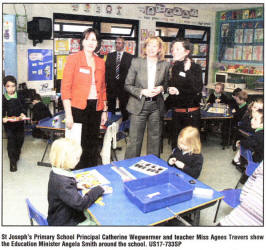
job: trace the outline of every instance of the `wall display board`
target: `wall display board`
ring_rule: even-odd
[[[28,81],[52,80],[53,74],[53,52],[52,50],[44,49],[29,49],[28,52]]]
[[[218,61],[232,62],[239,63],[240,61],[249,64],[263,64],[263,50],[264,36],[263,38],[264,29],[263,8],[258,8],[256,9],[246,9],[236,10],[217,12],[216,23],[218,28],[217,33],[218,42],[217,51],[217,57]]]
[[[17,78],[17,52],[16,31],[16,16],[14,15],[3,15],[3,23],[2,28],[3,28],[2,32],[3,44],[3,68],[5,75],[12,75]]]

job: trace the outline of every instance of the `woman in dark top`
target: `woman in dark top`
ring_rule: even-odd
[[[192,48],[190,42],[187,40],[174,40],[171,45],[171,50],[173,57],[174,63],[170,75],[170,79],[168,91],[169,95],[169,101],[171,106],[173,110],[172,131],[172,148],[176,148],[177,137],[181,129],[185,127],[190,125],[195,127],[200,128],[200,109],[201,93],[203,85],[202,80],[202,72],[201,67],[193,62],[191,58]]]
[[[16,90],[17,82],[14,76],[8,75],[3,80],[3,84],[5,88],[5,93],[2,98],[2,111],[4,127],[5,131],[7,135],[7,147],[8,155],[10,162],[10,171],[13,172],[17,171],[17,162],[20,156],[21,150],[24,140],[24,123],[22,120],[25,116],[26,112],[25,104],[23,98]],[[21,120],[21,121],[12,122],[8,119],[11,117],[15,118]]]

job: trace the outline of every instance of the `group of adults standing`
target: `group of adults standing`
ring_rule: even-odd
[[[147,154],[160,155],[161,136],[165,106],[164,94],[168,93],[169,95],[166,101],[167,107],[173,109],[172,147],[176,147],[177,137],[180,130],[189,125],[200,127],[200,105],[202,86],[202,76],[201,67],[193,62],[191,58],[192,48],[188,40],[176,40],[171,43],[171,52],[174,60],[171,64],[164,60],[164,52],[163,41],[158,37],[149,37],[144,44],[144,52],[141,58],[136,58],[124,51],[124,38],[116,38],[116,51],[107,55],[106,63],[94,53],[99,49],[100,41],[98,32],[91,28],[83,31],[81,42],[81,51],[69,56],[65,67],[61,89],[66,118],[66,127],[71,128],[74,122],[82,123],[82,133],[81,144],[83,151],[80,161],[75,169],[84,168],[97,165],[97,143],[99,135],[99,129],[107,120],[107,111],[115,112],[116,98],[118,97],[123,120],[130,119],[129,138],[125,155],[125,159],[140,156],[146,126],[147,124]]]

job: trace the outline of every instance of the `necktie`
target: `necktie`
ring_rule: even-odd
[[[119,71],[121,58],[121,54],[119,53],[117,53],[116,68],[116,73],[115,77],[118,81],[119,77]]]

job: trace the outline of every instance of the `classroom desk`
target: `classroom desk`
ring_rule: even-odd
[[[36,126],[36,128],[38,128],[45,132],[45,133],[48,137],[47,143],[41,161],[37,162],[37,166],[42,166],[51,167],[51,163],[46,163],[43,161],[49,146],[56,138],[60,137],[64,137],[65,133],[65,121],[64,123],[65,117],[65,112],[63,111],[56,114],[51,118],[45,118],[39,121],[39,122]],[[108,119],[105,125],[106,127],[121,118],[121,115],[109,115],[108,113]],[[101,133],[105,133],[105,129],[101,129]]]
[[[128,168],[140,160],[144,160],[168,168],[168,171],[173,171],[175,172],[188,183],[192,179],[197,182],[194,184],[189,184],[198,187],[212,189],[214,191],[212,198],[202,198],[193,196],[191,200],[185,201],[171,206],[146,213],[142,212],[139,208],[128,199],[124,192],[123,182],[122,181],[119,174],[114,171],[111,164],[73,171],[75,174],[90,170],[95,169],[109,180],[113,189],[113,193],[104,195],[102,199],[103,204],[94,203],[88,210],[92,217],[94,218],[98,225],[108,225],[132,226],[155,225],[169,220],[175,218],[175,215],[179,215],[190,212],[195,214],[197,219],[194,221],[194,225],[199,225],[199,218],[200,210],[213,205],[219,200],[223,198],[222,194],[201,182],[192,178],[192,177],[175,168],[169,167],[165,161],[153,155],[144,156],[115,162],[113,162],[116,166],[125,168],[133,175],[137,178],[145,177],[148,176]]]
[[[200,110],[201,116],[201,121],[214,120],[222,121],[227,120],[229,121],[228,126],[229,124],[228,131],[227,146],[231,145],[230,144],[230,140],[232,127],[232,122],[233,116],[229,111],[229,115],[224,116],[226,115],[219,113],[211,113],[206,111],[208,110],[202,109]],[[164,118],[164,121],[171,121],[172,119],[172,110],[168,110]]]

